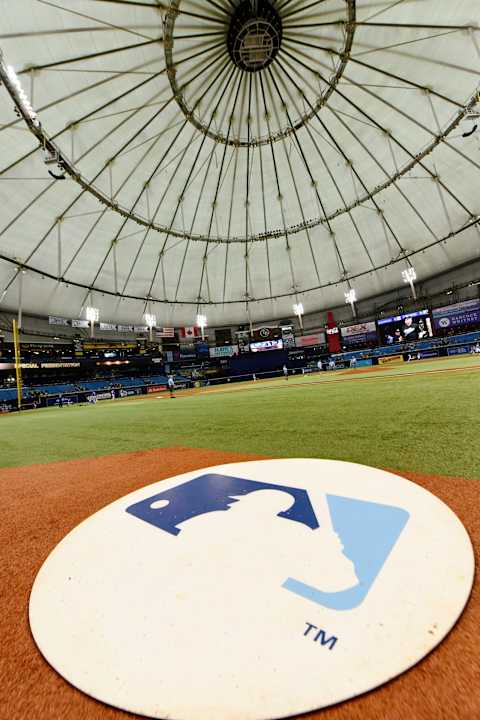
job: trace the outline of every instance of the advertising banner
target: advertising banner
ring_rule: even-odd
[[[363,367],[372,366],[373,363],[371,359],[364,359],[362,360],[358,360],[356,364],[357,364],[357,367]]]
[[[433,310],[432,315],[435,328],[444,329],[461,325],[480,324],[480,299],[475,299],[446,306]]]
[[[471,348],[468,346],[457,346],[455,347],[449,347],[447,350],[448,355],[457,355],[468,354],[471,352]]]
[[[67,397],[64,395],[60,401],[60,397],[48,397],[46,400],[46,407],[65,405],[70,405],[74,404],[78,402],[78,397],[75,395],[70,395]]]
[[[115,399],[115,390],[108,391],[88,394],[86,397],[86,400],[91,403],[95,403],[96,401],[107,400]]]
[[[146,326],[134,326],[134,332],[137,333],[144,333],[148,332],[148,327]]]
[[[296,346],[301,348],[304,347],[308,347],[318,345],[325,345],[326,342],[325,337],[325,333],[321,332],[316,333],[308,335],[303,335],[296,338]]]
[[[79,368],[82,364],[79,362],[73,362],[69,361],[65,362],[60,361],[56,362],[43,362],[40,364],[41,368],[57,369],[62,368]]]
[[[178,359],[185,360],[189,359],[191,360],[197,358],[197,352],[195,343],[184,343],[180,345],[178,356]]]
[[[282,339],[272,339],[259,342],[253,342],[249,345],[252,352],[260,352],[274,350],[279,350],[283,349],[283,343]]]
[[[80,339],[76,338],[73,341],[74,356],[83,356],[83,341]]]
[[[377,331],[375,322],[367,322],[365,323],[357,324],[340,328],[341,332],[343,344],[350,347],[356,345],[371,343],[375,343],[377,339]]]
[[[283,344],[285,349],[295,348],[295,337],[294,332],[292,326],[285,326],[281,328]]]
[[[70,324],[69,323],[68,319],[63,318],[54,316],[49,316],[49,324],[52,325],[56,325],[67,326]]]
[[[126,333],[133,332],[133,326],[131,325],[119,325],[117,326],[118,332],[122,332]]]
[[[127,389],[120,389],[118,392],[118,396],[121,398],[138,395],[140,395],[142,392],[141,388],[129,388]]]
[[[155,393],[163,391],[167,389],[167,385],[150,385],[152,386],[147,386],[147,392],[148,394]]]
[[[20,365],[21,369],[40,369],[40,363],[21,363]],[[3,362],[0,365],[0,370],[14,370],[16,366],[12,361],[7,363]]]
[[[73,328],[88,328],[89,326],[89,322],[88,320],[78,319],[72,319],[71,323]]]
[[[390,355],[392,356],[380,357],[379,356],[378,361],[379,365],[383,365],[390,364],[394,362],[403,361],[403,355]]]
[[[408,362],[425,359],[436,357],[439,357],[439,351],[433,350],[428,350],[424,351],[414,351],[404,354],[404,360]]]
[[[210,358],[226,358],[231,357],[238,354],[238,345],[227,345],[229,346],[210,347],[209,350]]]
[[[196,352],[198,356],[199,357],[208,358],[209,356],[209,346],[208,342],[197,342],[196,347]]]
[[[245,353],[249,352],[250,348],[250,335],[248,331],[238,331],[236,333],[238,344],[240,354],[241,353]]]
[[[435,357],[439,357],[439,353],[440,354],[438,350],[424,350],[417,353],[417,357],[420,356],[420,359],[425,359]]]
[[[269,340],[274,340],[278,339],[282,337],[282,330],[277,326],[266,326],[254,329],[251,337],[252,341],[257,342],[261,342]]]
[[[117,325],[115,324],[100,322],[99,325],[99,329],[102,331],[116,331],[117,329]]]
[[[334,318],[332,311],[328,311],[327,316],[326,332],[327,338],[328,349],[330,353],[336,353],[340,352],[341,348],[340,339],[340,334],[339,329],[337,323]]]

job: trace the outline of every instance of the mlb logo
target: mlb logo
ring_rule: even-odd
[[[307,491],[300,487],[293,487],[218,474],[208,474],[197,477],[169,490],[159,493],[127,507],[126,512],[174,536],[191,534],[193,545],[202,540],[202,528],[211,524],[218,525],[220,543],[232,535],[250,532],[254,520],[256,530],[259,534],[258,553],[262,552],[262,530],[278,538],[278,550],[289,556],[287,548],[291,548],[291,568],[285,567],[286,573],[281,586],[286,590],[315,603],[334,610],[350,610],[357,607],[363,602],[409,519],[409,513],[401,508],[327,493],[322,507],[314,507]],[[265,563],[269,564],[269,557],[265,556]]]
[[[446,636],[461,613],[472,587],[474,567],[473,550],[464,526],[448,507],[420,486],[385,471],[337,461],[294,459],[239,463],[189,473],[142,488],[100,510],[73,530],[47,558],[35,581],[30,600],[30,624],[35,641],[49,662],[74,686],[111,705],[149,717],[188,720],[268,720],[313,711],[369,691],[407,670],[435,647]]]

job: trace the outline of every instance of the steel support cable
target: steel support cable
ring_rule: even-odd
[[[248,245],[249,229],[249,214],[250,192],[250,150],[251,124],[252,80],[252,75],[251,73],[249,78],[248,99],[247,122],[247,157],[246,168],[245,191],[246,195],[245,204],[245,250],[244,254],[245,274],[245,297],[248,298],[250,294],[249,291],[249,249]]]
[[[155,138],[150,140],[150,145],[143,153],[135,165],[132,172],[127,175],[120,184],[115,193],[113,194],[112,199],[115,199],[117,196],[130,181],[135,173],[142,164],[145,159],[153,150],[164,134],[174,128],[168,127]],[[103,219],[103,218],[110,208],[104,208],[102,211],[100,216],[89,231],[64,271],[64,277],[85,246],[93,232]],[[126,239],[124,237],[117,239]],[[137,232],[144,232],[141,230]]]
[[[333,86],[341,80],[344,71],[352,48],[355,29],[355,0],[346,0],[348,17],[346,25],[346,33],[343,51],[340,55],[340,61],[333,80],[324,93],[320,96],[315,105],[315,111],[326,104],[333,91]],[[175,10],[181,0],[175,0],[176,5],[166,19],[164,29],[164,41],[166,65],[173,70],[175,65],[172,52],[173,46],[173,33],[176,19]],[[182,110],[201,133],[205,133],[205,127],[198,122],[182,96],[177,83],[175,71],[168,74],[172,89]],[[314,113],[310,112],[305,116],[300,118],[295,125],[295,129],[298,129],[313,118]],[[291,133],[291,129],[280,129],[275,135],[274,142],[279,141],[283,136]],[[255,144],[269,144],[272,138],[268,137],[258,136],[255,140]],[[218,133],[209,133],[212,139],[219,142],[225,142],[225,137]],[[245,147],[245,141],[240,139],[240,145]]]
[[[203,147],[207,136],[203,134],[202,140],[198,149],[184,185],[178,201],[159,255],[151,282],[148,290],[147,297],[151,295],[155,283],[158,270],[167,243],[181,202]],[[207,87],[196,103],[198,105],[201,101],[208,93],[215,82],[223,73],[229,64],[229,58],[222,67],[220,72]],[[221,96],[211,114],[209,125],[212,123],[222,98]],[[226,87],[225,92],[236,72],[235,66],[231,71],[227,78]],[[216,94],[218,93],[222,86],[220,84]],[[189,122],[187,117],[184,122]]]
[[[128,70],[106,78],[86,86],[67,95],[46,104],[36,109],[37,115],[52,108],[57,108],[62,104],[71,100],[75,100],[82,95],[92,90],[95,90],[125,76],[131,74],[131,70],[136,71],[150,66],[158,62],[158,59],[154,59],[139,64]],[[15,128],[18,124],[22,123],[22,118],[20,118],[0,127],[0,132],[8,129]],[[70,123],[66,126],[65,130],[69,129],[72,123]],[[81,125],[82,120],[76,122]],[[4,172],[3,169],[0,174]]]
[[[80,156],[79,160],[83,159],[100,143],[105,139],[110,136],[139,112],[143,108],[139,107],[130,112],[129,116],[125,118],[94,145],[89,148]],[[18,215],[5,227],[0,232],[0,237],[16,222],[18,221],[29,208],[33,204],[42,196],[42,193],[36,197],[32,203],[22,209]],[[87,191],[83,188],[75,198],[59,216],[62,219],[66,214]],[[102,172],[122,153],[119,151],[114,155],[104,165],[101,171]],[[52,181],[45,190],[45,192],[55,186],[56,181]],[[155,99],[161,93],[157,93],[150,99]],[[56,224],[53,224],[47,234],[48,235]],[[130,142],[134,141],[135,134],[130,138]],[[28,258],[29,261],[33,253],[32,252]],[[40,245],[37,245],[36,248],[37,250]]]
[[[96,59],[100,57],[104,57],[129,50],[141,48],[154,44],[160,44],[164,38],[159,37],[139,43],[109,49],[85,54],[71,58],[61,60],[40,65],[30,65],[17,72],[17,76],[33,72],[39,72],[39,71],[83,61]]]
[[[189,140],[184,147],[174,158],[174,160],[179,159],[173,172],[171,177],[175,177],[188,151],[191,150],[195,142],[199,139],[197,135],[196,139],[194,130]],[[124,294],[146,241],[152,228],[148,228],[144,232],[143,238],[140,244],[131,267],[128,274],[121,293]],[[160,210],[162,204],[169,190],[169,185],[167,183],[152,217],[150,221],[154,222],[155,218]],[[183,129],[186,124],[184,119],[181,123]]]
[[[152,39],[152,38],[144,34],[136,32],[121,25],[117,25],[83,13],[56,4],[48,0],[34,0],[38,3],[64,12],[96,22],[103,26],[107,27],[112,30],[120,31],[132,34],[147,39]]]
[[[396,112],[403,117],[407,119],[415,125],[433,136],[435,139],[441,136],[441,131],[437,134],[436,134],[413,117],[393,104],[385,100],[369,89],[360,85],[358,85],[363,91]],[[444,189],[462,208],[471,218],[473,214],[440,178],[437,174],[432,172],[429,168],[420,161],[419,162],[420,166],[434,179],[437,179],[439,183]],[[405,148],[401,148],[412,158],[417,157]],[[390,132],[390,136],[394,142],[398,143],[395,137]],[[385,129],[377,123],[377,128],[380,127],[383,132],[386,133]]]
[[[403,262],[437,245],[448,242],[448,240],[461,235],[472,228],[478,230],[479,219],[475,219],[442,237],[414,250],[406,251],[404,257],[378,265],[374,271],[388,269],[399,262]],[[112,297],[119,297],[114,291],[103,288],[92,288],[88,285],[70,280],[67,284],[80,289],[88,290],[87,297],[91,290]],[[21,268],[41,277],[56,281],[60,280],[57,276],[47,271],[43,271],[23,263]],[[344,281],[335,280],[319,285],[302,289],[303,294],[317,291],[337,285]],[[202,303],[208,305],[226,305],[245,304],[245,298],[239,299],[211,301]],[[296,296],[295,292],[279,293],[273,296],[263,296],[254,299],[258,302]],[[347,276],[350,281],[370,275],[374,270],[369,269]],[[18,267],[18,261],[0,253],[0,259],[7,263]],[[124,299],[144,302],[146,296],[126,295]],[[171,305],[171,301],[153,297],[150,301],[163,304]],[[178,300],[176,304],[195,306],[196,302]]]
[[[429,233],[435,238],[437,239],[437,237],[426,221],[423,216],[407,196],[398,185],[398,181],[394,180],[391,185],[400,195],[424,226]],[[369,149],[369,148],[360,141],[355,135],[347,123],[344,122],[342,118],[337,116],[337,112],[332,108],[330,108],[331,112],[335,115],[344,128],[348,132],[360,143],[367,154],[371,157],[372,161],[376,164],[383,174],[390,178],[390,176],[383,165]]]
[[[404,83],[412,87],[429,93],[460,109],[464,108],[463,104],[436,91],[430,87],[425,86],[391,72],[379,66],[374,66],[368,63],[361,61],[350,55],[349,62],[362,66],[390,78]],[[340,53],[333,48],[328,48],[289,37],[284,39],[288,42],[319,50],[342,57],[342,53]],[[351,82],[350,78],[346,78]]]
[[[144,80],[118,95],[73,121],[66,127],[51,137],[47,137],[46,133],[40,128],[35,128],[22,111],[22,109],[16,102],[16,104],[32,134],[36,136],[42,147],[48,147],[50,145],[52,150],[56,149],[53,145],[53,141],[64,134],[73,126],[80,124],[94,115],[155,80],[166,72],[168,68],[163,68],[161,71]],[[39,148],[35,148],[26,154],[7,167],[0,170],[0,175],[2,175],[34,154]],[[181,60],[178,64],[188,61],[208,52],[220,47],[224,43],[219,43],[209,49],[204,49],[188,57]],[[0,62],[0,78],[7,88],[10,86]],[[78,173],[72,169],[71,174],[72,178],[78,180],[80,177]],[[115,76],[114,80],[120,76]],[[108,81],[113,80],[110,77]]]
[[[298,7],[293,9],[286,13],[282,14],[282,21],[284,21],[288,18],[294,15],[305,12],[313,7],[317,6],[321,4],[324,4],[326,0],[314,0],[306,5],[301,2]],[[283,10],[287,2],[282,6]],[[326,13],[330,12],[327,9]]]
[[[124,220],[113,241],[108,249],[106,254],[101,264],[96,273],[91,285],[92,289],[102,270],[115,242],[118,238],[129,219],[131,219],[131,215],[149,184],[173,146],[186,125],[186,120],[178,130],[173,141],[169,145],[139,193],[132,206],[128,215]],[[211,66],[217,63],[220,58],[216,57],[204,68],[197,73],[194,77],[188,81],[191,82],[198,77]],[[204,92],[207,93],[211,86],[222,73],[226,66],[225,64]],[[168,103],[169,103],[175,98],[171,97]]]
[[[290,250],[289,237],[287,230],[283,205],[283,198],[281,190],[279,175],[276,159],[274,146],[273,142],[270,142],[270,147],[274,171],[281,216],[283,225],[285,241],[291,276],[292,287],[295,288],[295,278],[292,263]],[[262,75],[261,73],[259,78],[264,110],[270,135],[270,122],[268,109],[266,100],[264,84]]]
[[[267,220],[265,196],[265,183],[262,152],[262,146],[259,146],[259,154],[258,152],[259,161],[261,186],[262,206],[264,227],[264,231],[266,234],[268,225]],[[270,261],[270,256],[269,239],[267,237],[265,243],[265,247],[267,267],[268,280],[270,295],[272,295],[272,283]],[[260,110],[258,77],[255,75],[256,108],[257,112],[257,127],[260,128]]]
[[[138,133],[134,133],[104,165],[97,174],[93,180],[97,179],[105,170],[125,149],[133,140],[137,137]],[[25,262],[29,262],[34,255],[40,248],[46,240],[56,225],[58,220],[57,218],[55,221],[43,235],[29,254]],[[60,219],[78,202],[85,193],[87,189],[83,188],[69,204],[60,217]],[[7,227],[2,230],[0,236],[14,224],[24,213],[27,208],[23,208],[22,210]],[[116,126],[115,131],[135,115],[139,112],[140,108],[132,112],[130,116],[124,119]],[[109,208],[105,208],[100,216],[94,224],[93,229],[103,217]],[[5,293],[17,277],[15,275],[4,289]],[[92,151],[91,147],[79,158],[82,159]],[[91,230],[81,245],[82,248],[91,234]],[[46,191],[50,189],[55,185],[55,181],[46,188]],[[43,195],[41,194],[34,199],[35,203]],[[70,263],[64,271],[64,275],[70,267]],[[146,128],[150,123],[152,118],[145,125]],[[75,259],[78,252],[77,252],[71,262]],[[111,134],[108,132],[105,138]],[[154,94],[153,98],[157,97]]]
[[[284,2],[280,4],[277,8],[277,12],[281,13],[282,10],[293,2],[295,2],[295,0],[285,0]],[[317,4],[322,4],[326,2],[328,2],[328,0],[317,0]],[[283,16],[281,14],[281,16],[283,20]]]
[[[172,101],[172,97],[169,98],[159,110],[155,112],[143,126],[140,131],[136,131],[127,141],[123,143],[119,150],[108,160],[93,179],[92,183],[103,173],[110,163],[114,161],[138,135],[141,132],[149,126]],[[55,222],[29,255],[26,261],[28,263],[33,255],[36,253],[50,233],[56,223],[56,220]],[[64,213],[69,211],[73,206],[88,189],[84,187],[75,199],[67,208]],[[120,123],[118,127],[126,122],[131,118],[126,118]],[[195,80],[197,76],[201,74],[203,70],[197,75],[188,82]],[[5,290],[7,290],[14,280],[14,277]],[[90,152],[90,149],[82,156],[83,157]],[[211,64],[217,61],[215,59]],[[136,114],[136,110],[132,115]]]
[[[328,175],[339,197],[347,212],[349,218],[370,262],[373,269],[375,266],[369,250],[355,220],[352,215],[351,211],[347,209],[347,204],[338,184],[315,139],[309,126],[307,125],[305,129],[312,143],[315,148]],[[337,148],[334,145],[334,149],[339,152]],[[308,228],[306,228],[306,232],[308,232]],[[303,211],[302,213],[302,219],[303,217]]]
[[[340,263],[343,274],[346,272],[343,258],[330,223],[326,218],[325,207],[318,191],[317,185],[312,173],[296,131],[294,131],[293,135],[295,139],[296,143],[306,169],[319,204],[329,231],[336,255]],[[268,69],[277,93],[284,108],[290,126],[292,126],[291,118],[287,106],[279,89],[276,81],[270,68]],[[297,84],[293,82],[294,86],[298,88]],[[281,67],[280,61],[278,61],[279,66]],[[318,113],[316,117],[318,118]]]
[[[216,210],[216,205],[222,177],[228,143],[225,143],[223,149],[221,162],[216,184],[215,192],[211,210],[207,235],[207,239],[199,286],[198,297],[201,296],[203,281],[205,259],[207,254],[208,246],[214,217]],[[227,140],[230,136],[234,115],[237,104],[241,86],[244,78],[242,72],[240,75],[231,113],[229,119],[227,133]],[[177,298],[181,276],[183,272],[183,268],[190,240],[188,240],[176,288],[175,299]]]
[[[432,178],[435,174],[422,162],[423,158],[429,152],[420,153],[415,154],[405,147],[402,142],[395,137],[393,133],[389,132],[379,123],[353,101],[336,87],[335,92],[348,104],[355,108],[358,113],[368,119],[370,123],[386,135],[411,158],[412,166],[418,165],[424,169]],[[462,110],[454,123],[454,128],[461,121],[471,107],[475,106],[477,99],[475,96],[467,106]],[[308,70],[308,66],[286,50],[282,50],[283,53],[290,57],[302,66]],[[452,196],[470,216],[474,216],[453,194]],[[380,101],[386,103],[383,99],[375,95],[362,86],[358,86],[364,91],[374,96]],[[429,153],[441,140],[441,136],[437,136],[437,142],[430,148]],[[322,76],[321,79],[325,82],[329,82]],[[446,191],[450,193],[449,189],[443,185]],[[452,127],[446,133],[446,136],[451,131]],[[393,177],[391,176],[390,181],[393,182]],[[305,96],[305,101],[309,102]],[[396,109],[393,105],[391,109]]]
[[[347,156],[331,132],[322,120],[318,114],[317,119],[320,124],[344,159],[346,163],[351,169],[367,194],[369,192],[367,187],[363,180],[351,161]],[[380,208],[373,197],[372,195],[370,198],[377,211],[382,217],[383,220],[386,224],[397,244],[402,253],[404,249],[399,241],[397,236],[384,216],[384,212]],[[295,85],[295,82],[290,75],[285,69],[280,61],[278,61],[279,66]],[[308,99],[304,96],[306,102],[309,103]]]
[[[351,210],[347,205],[345,200],[318,146],[311,133],[310,128],[307,127],[306,129],[316,149],[319,154],[326,169],[339,195],[358,236],[373,269],[375,269],[375,265],[372,259],[369,251],[357,225],[352,215]],[[332,142],[335,149],[341,156],[347,165],[360,183],[365,192],[370,193],[365,183],[358,172],[354,167],[350,160],[346,155],[340,145],[329,131],[327,127],[322,123],[319,117],[317,117]],[[359,144],[364,147],[359,139],[348,126],[339,118],[337,118]],[[293,72],[298,73],[286,60],[285,62]],[[378,213],[382,212],[376,203],[372,200]],[[395,234],[387,222],[390,231],[399,244]],[[329,110],[337,117],[337,113],[329,106]],[[278,64],[284,72],[286,72],[281,63]],[[390,178],[390,177],[382,167],[382,171]],[[308,101],[304,98],[307,103]]]

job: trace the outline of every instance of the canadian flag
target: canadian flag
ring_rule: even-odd
[[[194,326],[191,326],[187,327],[183,327],[179,329],[179,334],[181,338],[194,338],[200,335],[200,330],[198,327]]]

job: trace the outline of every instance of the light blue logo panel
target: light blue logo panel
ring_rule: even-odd
[[[409,513],[402,508],[331,495],[327,495],[327,499],[333,527],[343,545],[343,552],[354,564],[359,583],[353,587],[343,591],[330,593],[319,590],[307,584],[300,579],[288,578],[283,585],[284,588],[306,599],[328,608],[338,610],[349,610],[358,607],[364,600],[409,519]]]

